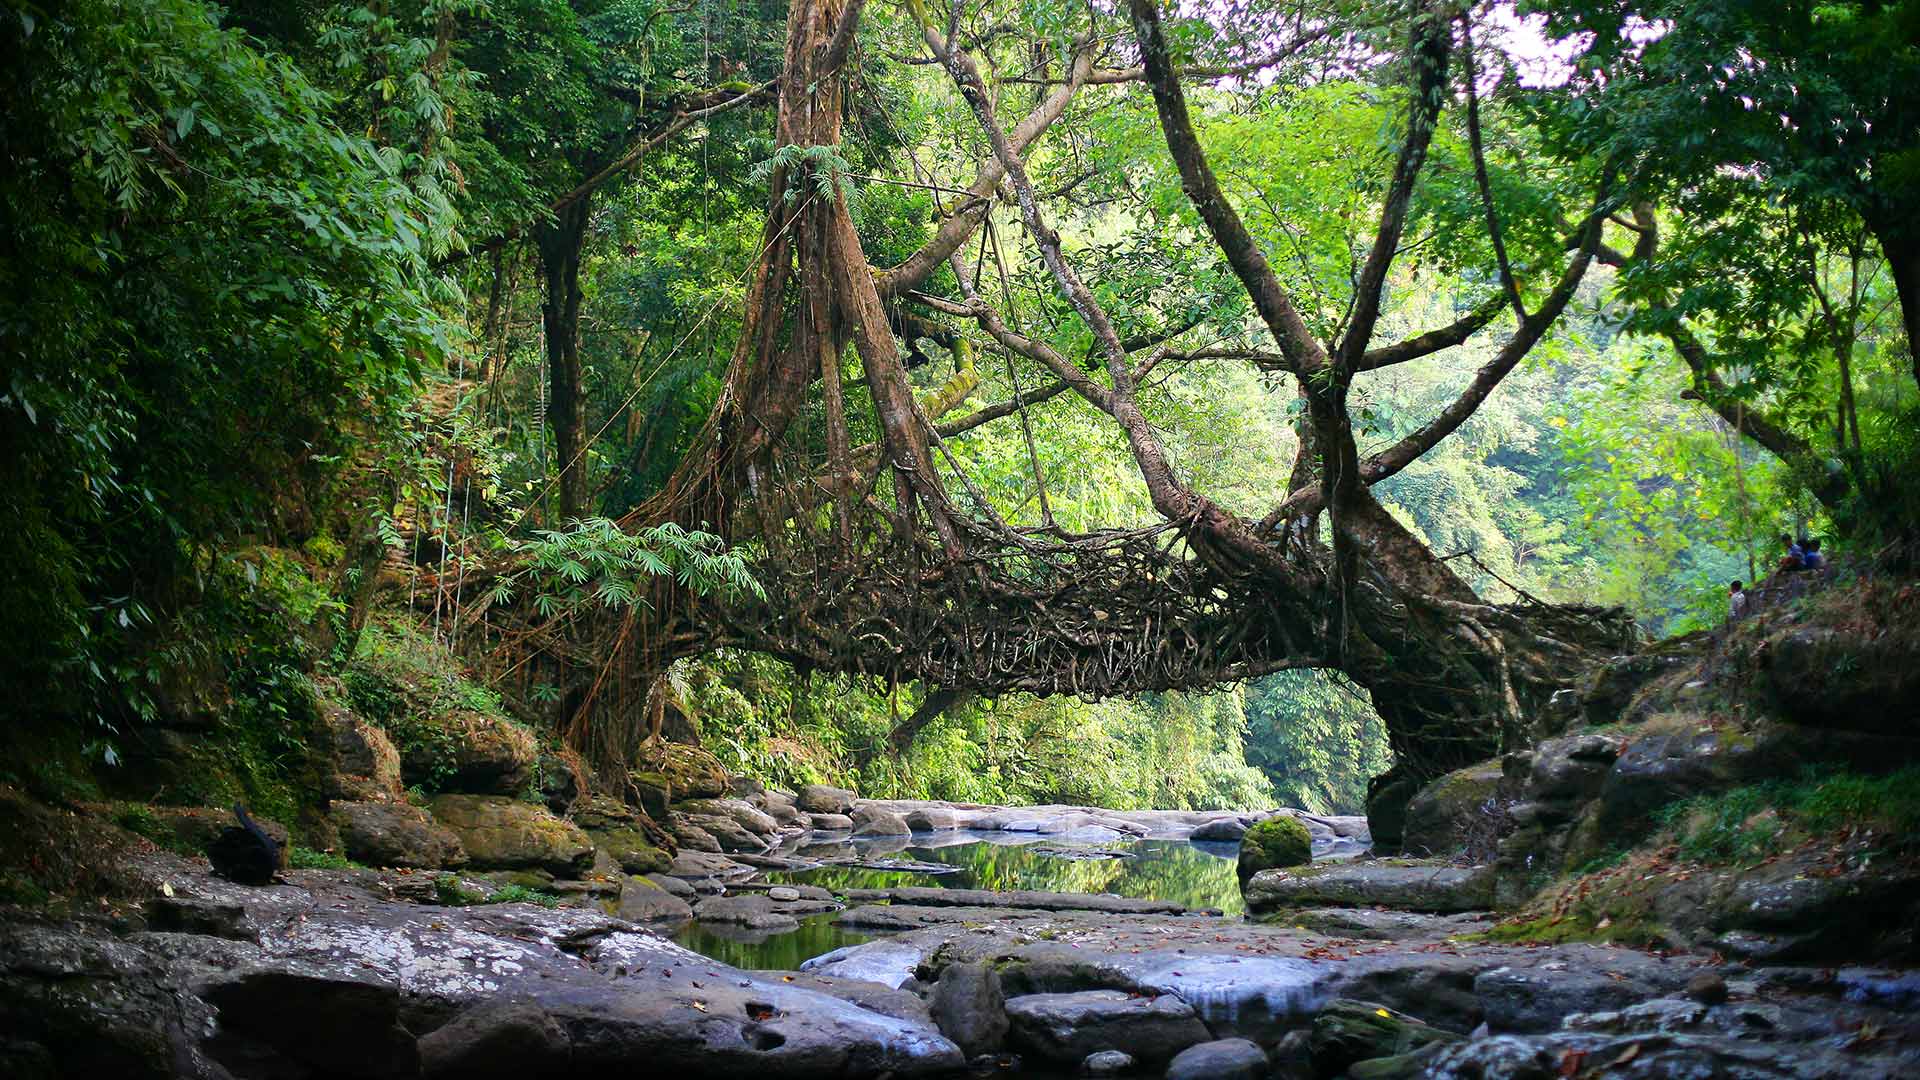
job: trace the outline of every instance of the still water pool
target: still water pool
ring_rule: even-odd
[[[1003,891],[1022,890],[1113,895],[1175,902],[1196,910],[1212,909],[1238,916],[1244,909],[1235,873],[1238,844],[1148,839],[1089,847],[1048,842],[1044,837],[1026,836],[1017,841],[1005,833],[915,835],[903,848],[899,842],[846,841],[790,847],[780,853],[828,863],[814,868],[767,872],[763,879],[772,884],[812,884],[834,890],[922,886]],[[843,946],[869,940],[873,935],[841,929],[828,914],[803,919],[799,930],[774,935],[712,924],[691,923],[674,936],[679,943],[725,963],[744,968],[792,970],[805,960]]]

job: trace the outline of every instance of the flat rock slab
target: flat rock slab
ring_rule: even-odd
[[[1188,1047],[1210,1040],[1211,1036],[1190,1005],[1173,995],[1146,997],[1110,989],[1072,993],[1027,995],[1006,1001],[1011,1044],[1035,1056],[1060,1064],[1077,1064],[1095,1052],[1117,1049],[1139,1061],[1165,1061]]]
[[[1249,909],[1256,912],[1298,907],[1386,907],[1419,912],[1461,912],[1491,909],[1493,878],[1490,868],[1377,861],[1362,861],[1330,865],[1268,870],[1255,874],[1243,889]]]
[[[291,885],[244,890],[208,880],[204,869],[171,868],[164,879],[179,901],[241,906],[264,931],[257,942],[175,932],[114,935],[101,925],[26,926],[0,922],[0,995],[13,1002],[74,994],[89,1003],[83,1026],[94,1049],[55,1039],[64,1029],[9,1023],[9,1036],[48,1045],[64,1066],[89,1075],[409,1077],[496,1072],[510,1049],[515,1076],[629,1073],[637,1062],[678,1077],[809,1078],[950,1075],[965,1064],[957,1047],[910,1007],[905,1018],[884,1012],[884,1001],[904,1005],[881,988],[839,988],[828,981],[759,977],[696,954],[626,922],[592,911],[509,904],[456,908],[385,900],[405,876],[349,872],[290,872]],[[133,1046],[154,1057],[154,1068],[124,1052]]]
[[[1376,908],[1333,907],[1300,909],[1280,913],[1274,917],[1279,924],[1336,938],[1394,941],[1431,940],[1484,931],[1493,925],[1492,916],[1475,913],[1436,914]]]

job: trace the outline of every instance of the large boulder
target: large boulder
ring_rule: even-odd
[[[673,816],[677,836],[682,829],[697,829],[714,838],[720,850],[727,852],[761,852],[768,846],[767,839],[744,829],[733,817],[707,814],[683,814],[676,811]]]
[[[423,809],[404,802],[334,802],[328,810],[348,858],[371,866],[428,869],[452,868],[466,864],[467,855],[457,834],[437,824]]]
[[[1920,653],[1920,642],[1909,632],[1803,625],[1777,633],[1767,640],[1757,656],[1765,668],[1767,683],[1788,719],[1804,725],[1855,730],[1886,735],[1911,735],[1915,717],[1920,715],[1920,665],[1913,662]]]
[[[780,827],[778,821],[742,799],[699,799],[678,802],[673,809],[685,814],[710,816],[730,819],[735,825],[758,837],[768,837],[777,833]]]
[[[692,908],[685,899],[649,877],[637,875],[629,878],[623,885],[616,913],[619,918],[634,922],[682,922],[692,917]]]
[[[353,801],[398,801],[402,792],[400,754],[386,732],[338,703],[323,697],[319,700],[319,716],[325,732],[328,770],[324,778],[324,792],[329,798]]]
[[[1509,790],[1501,761],[1492,760],[1446,774],[1421,789],[1407,805],[1401,848],[1409,855],[1448,855],[1471,848],[1483,856],[1491,855],[1502,816],[1503,795]]]
[[[603,796],[588,796],[574,804],[571,820],[585,831],[597,850],[597,858],[603,858],[628,874],[641,874],[665,871],[671,863],[672,855],[660,846],[663,839],[645,817],[619,801]]]
[[[441,795],[429,807],[434,819],[454,833],[467,853],[473,870],[543,870],[559,877],[577,877],[591,868],[595,849],[585,832],[572,823],[555,817],[545,806],[500,796]]]
[[[500,716],[472,710],[461,710],[441,715],[415,715],[393,725],[389,731],[399,745],[402,778],[409,784],[445,792],[512,795],[527,790],[532,782],[540,750],[532,731]]]
[[[1145,997],[1114,990],[1094,990],[1071,993],[1034,994],[1010,999],[1006,1006],[1012,1044],[1024,1052],[1061,1066],[1075,1065],[1097,1051],[1118,1050],[1142,1062],[1164,1062],[1188,1047],[1211,1040],[1210,1034],[1191,1006],[1173,994]]]
[[[634,782],[644,781],[650,786],[663,787],[672,800],[724,797],[731,792],[726,768],[710,753],[698,747],[672,742],[659,741],[642,745],[634,755]]]
[[[864,804],[855,808],[851,816],[855,836],[908,836],[912,831],[906,820],[899,814],[873,804]]]
[[[942,1033],[956,1044],[970,1058],[999,1050],[1007,1037],[1009,1023],[1005,1009],[1005,999],[997,972],[985,962],[961,962],[948,965],[941,973],[930,1000],[931,1017]]]
[[[852,791],[819,784],[809,784],[800,788],[797,797],[797,805],[800,810],[813,814],[834,814],[845,815],[850,813],[856,797]]]
[[[1312,860],[1312,837],[1305,825],[1288,815],[1278,814],[1252,825],[1242,837],[1237,866],[1238,876],[1244,887],[1250,878],[1262,871],[1310,864]]]

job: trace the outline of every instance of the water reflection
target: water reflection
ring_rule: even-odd
[[[1069,893],[1105,893],[1134,898],[1165,900],[1196,909],[1217,909],[1232,915],[1244,910],[1234,870],[1239,845],[1150,839],[1094,846],[1070,845],[1049,842],[1047,837],[1028,835],[1016,844],[1004,833],[918,836],[896,856],[955,868],[943,873],[832,865],[809,870],[769,872],[768,880],[819,885],[832,889],[926,886],[1004,891],[1029,890]],[[841,858],[851,854],[870,864],[878,853],[860,842],[841,846]],[[806,857],[822,858],[817,846]]]
[[[871,940],[872,935],[847,930],[833,924],[834,912],[801,918],[799,929],[782,933],[755,931],[732,925],[689,923],[673,935],[676,942],[701,954],[742,969],[795,970],[806,960],[841,947]]]

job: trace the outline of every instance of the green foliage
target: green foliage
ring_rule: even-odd
[[[195,0],[81,1],[38,18],[10,5],[0,27],[11,62],[0,82],[10,168],[0,186],[0,222],[13,247],[0,266],[0,456],[0,511],[12,522],[0,551],[10,570],[0,600],[9,611],[0,674],[10,686],[33,685],[32,709],[89,713],[109,724],[122,712],[121,681],[110,669],[175,600],[204,545],[270,527],[301,486],[323,477],[352,420],[378,420],[413,384],[421,360],[439,355],[448,332],[432,305],[445,296],[428,263],[449,228],[370,141],[335,124],[328,99],[293,63],[218,25],[215,10]]]
[[[1662,824],[1673,835],[1682,858],[1714,864],[1749,862],[1782,851],[1809,837],[1841,830],[1879,834],[1894,846],[1909,846],[1916,829],[1920,829],[1920,768],[1908,768],[1885,776],[1871,777],[1846,772],[1809,769],[1801,778],[1746,786],[1715,795],[1698,796],[1668,806],[1662,810]]]
[[[704,594],[765,596],[740,555],[711,533],[690,532],[671,522],[629,533],[607,518],[591,518],[573,522],[567,530],[542,530],[525,542],[502,537],[503,548],[521,558],[522,569],[501,576],[489,593],[494,603],[507,603],[522,585],[531,582],[537,590],[532,601],[535,611],[548,618],[589,603],[618,608],[642,607],[647,578],[670,575],[682,587]]]
[[[461,907],[507,903],[530,903],[550,909],[559,907],[560,898],[552,893],[519,884],[508,884],[488,893],[469,888],[454,874],[444,873],[437,876],[434,883],[436,899],[443,906]]]
[[[335,853],[319,851],[297,845],[293,845],[288,853],[289,865],[292,869],[314,869],[335,870],[364,869],[363,865]]]

